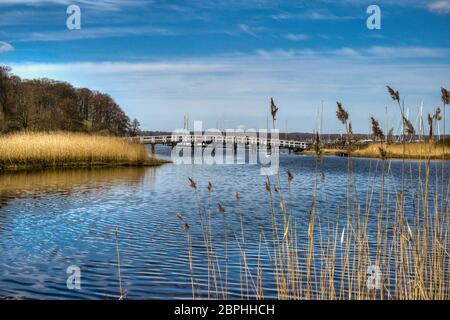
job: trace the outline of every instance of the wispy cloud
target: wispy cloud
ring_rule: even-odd
[[[293,41],[301,41],[308,40],[310,38],[309,35],[303,34],[299,34],[289,33],[284,35],[284,38]]]
[[[179,58],[132,63],[120,62],[40,63],[11,63],[14,72],[25,78],[48,77],[72,82],[78,86],[85,86],[107,92],[133,117],[138,117],[145,128],[172,130],[187,111],[193,119],[202,119],[208,125],[214,125],[220,114],[225,114],[230,125],[245,124],[250,127],[259,127],[265,125],[267,109],[263,107],[270,96],[274,96],[282,107],[279,119],[297,119],[295,130],[304,131],[313,131],[316,115],[315,108],[323,99],[329,115],[324,120],[329,130],[334,131],[340,128],[333,115],[335,101],[342,98],[351,111],[357,132],[368,131],[367,114],[384,119],[384,106],[391,103],[384,87],[388,83],[401,90],[412,113],[423,98],[429,112],[440,100],[439,86],[449,86],[450,65],[449,61],[450,53],[444,49],[434,49],[391,47],[373,47],[367,49],[345,48],[321,51],[311,49],[299,50],[285,50],[281,49],[269,51],[259,50],[251,54],[218,55],[194,58]],[[444,57],[436,61],[435,56]],[[392,57],[393,51],[398,53]]]
[[[239,24],[238,26],[240,30],[247,34],[248,34],[256,38],[259,38],[258,33],[262,31],[263,29],[264,28],[260,27],[251,26],[247,24]]]
[[[155,72],[164,73],[171,73],[176,72],[177,74],[194,73],[199,73],[222,72],[229,71],[230,65],[218,61],[207,63],[202,63],[198,61],[190,60],[184,60],[182,61],[176,61],[166,62],[162,61],[154,62],[140,62],[136,63],[120,62],[85,62],[63,63],[23,63],[15,64],[15,71],[33,77],[38,75],[47,73],[52,74],[61,74],[65,73],[69,70],[75,70],[79,73],[87,75],[98,75],[135,74],[143,74]]]
[[[446,48],[440,48],[418,47],[394,47],[378,46],[374,46],[364,50],[368,55],[372,56],[392,58],[450,58],[450,49]]]
[[[450,0],[441,0],[437,1],[433,1],[428,4],[427,7],[431,12],[434,12],[442,14],[449,14],[450,12]]]
[[[0,2],[0,6],[5,5],[18,5],[35,6],[39,6],[51,4],[58,5],[70,5],[74,4],[82,6],[89,8],[95,8],[103,10],[118,10],[122,8],[144,4],[150,1],[140,0],[129,0],[125,1],[121,0],[94,0],[96,1],[88,0],[3,0]]]
[[[446,14],[450,13],[450,0],[410,0],[406,1],[390,0],[380,0],[375,3],[381,6],[402,7],[420,9],[424,9],[429,11],[433,13],[442,14]],[[338,5],[352,6],[359,5],[363,6],[367,6],[371,4],[374,4],[372,0],[340,0]],[[328,4],[336,4],[336,0],[318,0],[321,2]]]
[[[356,57],[361,56],[361,54],[356,50],[351,48],[345,47],[344,48],[340,48],[333,51],[331,52],[334,54],[339,56]]]
[[[272,18],[276,20],[312,20],[323,21],[330,20],[328,21],[350,20],[359,18],[355,16],[343,15],[337,15],[333,13],[329,12],[321,11],[310,11],[302,13],[280,13],[272,15]]]
[[[19,42],[40,41],[46,41],[50,42],[55,41],[66,41],[86,39],[111,38],[131,36],[140,36],[171,35],[174,33],[167,29],[154,27],[147,27],[105,27],[83,28],[79,30],[65,30],[59,31],[37,32],[23,32],[25,33],[17,32],[15,35],[15,41]]]
[[[358,57],[368,59],[389,59],[393,61],[396,59],[425,59],[446,58],[450,58],[450,48],[444,48],[413,47],[409,46],[404,47],[400,46],[373,46],[366,48],[356,48],[346,47],[324,50],[304,49],[300,50],[288,49],[280,49],[268,51],[264,50],[257,50],[258,54],[266,58],[273,58],[276,56],[280,58],[296,58],[318,56]]]
[[[15,50],[14,49],[14,47],[10,44],[6,42],[0,41],[0,54],[3,53],[11,51]]]

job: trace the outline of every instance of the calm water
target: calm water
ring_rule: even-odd
[[[218,166],[198,165],[194,166],[169,164],[158,168],[127,168],[84,170],[70,170],[0,174],[0,297],[12,297],[22,299],[118,299],[119,289],[115,230],[118,226],[117,241],[120,253],[123,285],[129,299],[191,298],[192,294],[185,233],[182,224],[175,216],[179,212],[190,225],[193,241],[194,268],[199,288],[205,290],[206,261],[198,218],[199,210],[208,210],[210,202],[215,247],[220,253],[227,243],[228,254],[229,298],[241,298],[239,274],[239,254],[235,238],[241,229],[240,218],[242,214],[250,269],[255,269],[261,236],[269,239],[271,232],[271,217],[269,211],[269,201],[264,185],[265,178],[259,174],[259,165],[222,165]],[[291,204],[298,223],[305,226],[311,205],[315,173],[315,160],[311,157],[282,154],[280,169],[284,195],[288,196],[285,170],[290,169],[295,176],[291,189]],[[334,222],[339,205],[345,204],[345,186],[347,175],[347,158],[323,158],[318,189],[318,215],[323,231],[327,230],[327,222]],[[358,187],[358,197],[365,202],[369,176],[375,177],[375,185],[380,183],[379,175],[375,173],[377,161],[355,160],[355,180]],[[263,249],[262,262],[265,271],[264,284],[266,297],[275,297],[270,258]],[[67,267],[75,264],[81,268],[81,290],[69,290],[66,285]],[[392,161],[392,174],[388,180],[388,196],[395,197],[395,188],[400,185],[401,161]],[[192,177],[198,182],[198,195],[188,186],[187,177]],[[219,201],[225,208],[225,214],[218,214],[215,207]],[[158,154],[169,157],[169,149],[160,148]],[[305,244],[305,235],[300,230],[299,247]],[[207,185],[210,180],[215,190],[208,196]],[[412,166],[413,176],[417,175],[418,163]],[[374,216],[369,227],[374,230],[376,223]],[[242,194],[238,204],[235,197],[235,192]]]

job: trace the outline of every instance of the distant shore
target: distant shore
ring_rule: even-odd
[[[112,167],[127,166],[157,166],[169,162],[149,155],[145,149],[144,145],[127,141],[118,137],[91,135],[79,133],[53,132],[55,133],[22,133],[0,136],[0,172],[54,168]]]
[[[379,143],[373,143],[362,146],[356,146],[350,153],[352,157],[369,158],[381,158],[380,147],[384,150],[388,159],[420,159],[424,160],[428,159],[433,160],[450,160],[450,147],[447,145],[443,145],[439,143],[431,142],[413,142],[411,143],[407,143],[403,146],[401,143],[397,143],[388,145]],[[336,148],[324,148],[320,150],[323,156],[342,156],[346,157],[349,156],[348,150],[345,148],[340,149]],[[300,154],[316,155],[314,150],[306,150]]]

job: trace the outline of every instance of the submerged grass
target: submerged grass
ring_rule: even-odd
[[[133,143],[117,137],[101,136],[97,136],[85,134],[60,132],[44,133],[25,133],[27,132],[0,136],[0,171],[5,170],[37,169],[42,168],[73,167],[112,166],[160,165],[166,161],[157,159],[148,155],[143,145],[137,143]]]

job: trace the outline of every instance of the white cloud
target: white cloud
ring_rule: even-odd
[[[121,0],[94,0],[96,1],[88,0],[1,0],[0,5],[23,5],[36,6],[49,4],[62,5],[69,5],[74,4],[91,8],[97,8],[103,10],[118,10],[123,7],[126,7],[132,5],[138,5],[146,3],[145,0],[129,0],[125,1]]]
[[[428,10],[438,13],[446,14],[450,13],[450,0],[440,0],[438,1],[434,1],[430,2],[427,6]]]
[[[14,49],[14,47],[10,44],[6,42],[0,41],[0,54],[3,53],[11,51],[15,50]]]
[[[301,41],[308,40],[309,38],[309,36],[305,34],[298,34],[288,33],[290,34],[285,34],[284,37],[285,38],[292,41]]]
[[[334,54],[343,56],[354,57],[360,56],[360,54],[356,50],[351,48],[345,47],[346,48],[341,48],[333,51]]]
[[[355,19],[359,18],[355,16],[341,15],[337,15],[330,12],[318,11],[309,11],[302,13],[280,13],[272,15],[272,18],[276,20],[311,20],[324,21],[328,20],[330,21],[349,20]]]
[[[444,48],[438,48],[416,47],[391,47],[375,46],[367,49],[366,51],[369,55],[381,57],[394,58],[441,58],[450,57],[450,49]]]
[[[85,39],[110,38],[130,36],[138,36],[170,35],[173,33],[165,28],[147,27],[95,27],[91,28],[82,28],[82,29],[69,32],[66,30],[60,31],[38,32],[15,33],[15,39],[17,42],[40,41],[67,41]]]
[[[180,59],[134,63],[120,62],[44,63],[11,63],[13,72],[24,78],[34,78],[47,77],[71,82],[78,86],[84,86],[110,93],[131,117],[139,118],[145,129],[157,129],[172,130],[181,125],[184,114],[189,113],[191,119],[205,120],[205,126],[213,127],[218,119],[222,119],[230,126],[244,124],[248,127],[262,128],[265,124],[269,98],[273,96],[280,107],[279,118],[281,124],[288,118],[290,130],[301,131],[312,131],[316,122],[316,108],[325,100],[324,124],[329,131],[336,132],[342,128],[335,118],[335,101],[341,100],[350,111],[355,131],[368,132],[368,116],[372,115],[380,119],[385,119],[385,106],[389,106],[389,117],[395,117],[390,123],[391,127],[398,119],[397,110],[386,92],[385,85],[389,84],[398,89],[405,99],[412,118],[416,115],[417,107],[424,99],[425,112],[431,112],[440,100],[440,86],[450,87],[448,75],[450,71],[450,53],[444,49],[387,47],[375,47],[367,49],[344,48],[332,51],[290,50],[259,51],[253,54],[240,54],[215,56],[192,59]],[[436,54],[443,59],[436,60]]]
[[[329,50],[318,50],[308,49],[296,50],[290,49],[288,50],[280,49],[269,51],[261,50],[257,50],[258,54],[263,57],[270,58],[276,57],[291,58],[306,56],[332,56],[369,58],[372,59],[422,59],[445,58],[450,58],[450,49],[446,48],[438,48],[399,46],[394,47],[384,46],[372,46],[372,47],[357,49],[346,47]]]
[[[239,24],[238,26],[240,30],[254,37],[258,38],[258,37],[257,33],[263,30],[263,28],[261,27],[257,27],[251,26],[247,24]]]
[[[110,76],[120,74],[127,74],[132,73],[136,74],[155,73],[175,73],[179,74],[192,73],[198,73],[221,72],[227,71],[229,67],[227,64],[215,63],[202,63],[194,61],[173,61],[171,62],[134,63],[120,62],[87,62],[65,63],[22,63],[16,64],[15,71],[26,75],[31,78],[47,73],[54,74],[63,74],[70,70],[76,70],[76,72],[87,75],[105,75]]]

